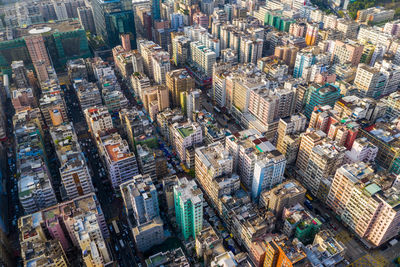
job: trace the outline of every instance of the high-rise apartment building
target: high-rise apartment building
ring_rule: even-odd
[[[361,96],[376,98],[383,94],[383,85],[385,84],[380,82],[381,75],[378,69],[369,66],[364,64],[359,64],[357,70],[355,79],[354,84],[358,89]]]
[[[218,63],[214,64],[213,69],[213,77],[212,82],[213,80],[212,89],[212,97],[214,104],[218,106],[219,107],[224,107],[226,104],[226,76],[228,76],[230,72],[232,65],[229,63],[222,62],[224,63]]]
[[[136,144],[136,149],[138,157],[137,159],[140,172],[144,175],[145,175],[149,174],[152,179],[156,179],[157,178],[156,163],[156,156],[152,149],[147,146],[148,145],[144,145]]]
[[[155,86],[147,88],[146,88],[142,94],[143,105],[146,110],[149,114],[151,119],[155,121],[158,113],[170,107],[168,90],[166,86],[164,85],[157,85],[159,86]]]
[[[346,150],[345,147],[340,146],[333,142],[329,142],[325,141],[320,144],[318,144],[312,148],[311,152],[308,156],[308,160],[306,169],[302,178],[301,176],[303,184],[311,193],[313,195],[320,199],[324,200],[326,197],[329,191],[332,176],[337,168],[339,168],[343,163],[344,154]]]
[[[13,80],[17,87],[18,88],[27,88],[30,86],[29,81],[27,75],[27,70],[24,65],[24,62],[22,61],[13,61],[11,65],[13,76]]]
[[[101,95],[99,89],[95,83],[90,83],[83,79],[75,79],[73,85],[73,86],[76,91],[81,109],[84,110],[88,109],[95,106],[101,106],[102,104],[102,100]]]
[[[148,250],[154,246],[160,244],[164,242],[164,235],[163,222],[160,217],[155,217],[154,219],[150,220],[138,225],[132,229],[132,232],[136,247],[139,251],[143,252]]]
[[[190,44],[191,40],[187,37],[185,36],[179,35],[172,39],[172,59],[176,67],[177,66],[182,66],[189,60],[190,50]]]
[[[95,191],[94,190],[90,173],[84,157],[81,150],[75,131],[72,124],[62,124],[62,125],[50,128],[50,133],[56,152],[59,161],[61,165],[59,169],[62,184],[68,198],[68,199],[72,199]]]
[[[130,34],[132,41],[135,40],[136,33],[135,29],[135,25],[134,16],[132,8],[132,2],[128,0],[118,0],[114,1],[100,0],[95,0],[91,2],[96,30],[96,33],[101,36],[110,47],[114,47],[120,43],[120,34]],[[136,47],[136,43],[132,42],[132,47]]]
[[[312,130],[301,135],[301,140],[299,149],[296,162],[296,166],[298,169],[298,173],[302,176],[305,171],[306,171],[310,154],[311,154],[312,150],[316,145],[321,144],[326,136],[325,132]]]
[[[373,246],[379,246],[388,241],[399,233],[400,227],[399,194],[398,189],[392,187],[384,181],[384,177],[375,175],[373,169],[363,162],[359,162],[343,166],[336,171],[326,202],[341,219],[341,221],[361,238],[365,239]]]
[[[186,162],[186,152],[189,147],[202,143],[203,139],[203,134],[201,126],[196,122],[190,123],[183,123],[185,124],[176,123],[172,125],[174,142],[173,144],[178,156],[182,162]]]
[[[304,69],[307,68],[311,67],[315,62],[316,61],[315,56],[312,52],[306,52],[300,51],[302,52],[298,52],[296,58],[294,67],[293,72],[293,77],[296,78],[302,77]]]
[[[321,106],[323,107],[318,106],[314,108],[310,118],[310,122],[308,127],[316,130],[320,130],[327,134],[328,138],[334,141],[340,146],[344,146],[348,149],[351,149],[353,143],[357,136],[360,126],[357,122],[350,120],[344,120],[337,116],[338,115],[335,110],[332,110],[331,106]]]
[[[225,148],[221,142],[216,142],[209,145],[195,149],[195,168],[196,178],[211,200],[213,205],[217,206],[219,202],[219,198],[223,196],[232,194],[240,188],[240,179],[233,171],[233,158],[230,152]]]
[[[141,54],[140,54],[138,50],[133,50],[131,51],[132,55],[132,70],[134,74],[140,73],[143,74],[144,72],[143,62],[143,58]]]
[[[263,47],[263,39],[250,38],[246,38],[242,37],[240,40],[239,63],[257,63],[257,60],[261,58],[262,57]]]
[[[101,208],[94,193],[76,198],[73,200],[61,203],[29,215],[24,216],[19,219],[18,225],[20,232],[20,241],[22,257],[25,265],[35,264],[44,265],[48,265],[50,261],[54,266],[68,266],[69,264],[65,253],[73,249],[78,249],[81,253],[82,260],[86,266],[104,266],[112,263],[111,256],[106,244],[105,239],[109,237],[107,225]]]
[[[171,70],[170,61],[170,56],[168,52],[163,51],[158,53],[157,53],[152,56],[152,66],[154,78],[155,83],[162,85],[166,84],[166,74]]]
[[[152,23],[151,8],[147,4],[141,5],[140,6],[140,2],[136,2],[138,3],[138,5],[134,4],[135,23],[138,36],[139,37],[149,40],[152,40]]]
[[[305,198],[306,190],[298,181],[294,180],[288,180],[280,184],[269,190],[263,191],[260,197],[260,205],[274,212],[276,217],[280,218],[284,209],[295,205],[299,203],[303,203]]]
[[[374,162],[378,152],[378,148],[369,141],[364,137],[362,137],[355,140],[350,151],[345,151],[344,163],[347,164],[360,162],[364,162],[366,163],[370,162]]]
[[[343,18],[339,18],[337,21],[337,30],[343,33],[343,38],[356,39],[359,25],[355,21]]]
[[[307,255],[304,250],[299,243],[302,243],[296,239],[291,242],[286,235],[282,235],[275,238],[271,241],[267,243],[264,262],[262,266],[266,267],[281,266],[285,265],[292,266],[297,266],[295,265],[301,266],[307,263]]]
[[[43,60],[46,66],[50,66],[51,65],[49,57],[46,48],[43,36],[39,34],[35,35],[33,35],[24,37],[25,42],[32,62],[34,65]]]
[[[331,84],[326,84],[322,86],[316,85],[312,86],[309,94],[310,96],[308,101],[306,105],[304,113],[307,118],[310,118],[313,111],[316,106],[323,106],[328,105],[332,107],[334,106],[336,101],[340,98],[340,89],[337,87]]]
[[[143,99],[143,93],[145,90],[145,89],[150,87],[150,81],[148,77],[144,74],[140,72],[139,72],[131,75],[131,83],[134,91],[137,96],[141,99]]]
[[[138,174],[138,168],[135,155],[129,149],[127,141],[121,138],[119,134],[115,133],[110,135],[103,137],[98,141],[101,148],[101,156],[104,157],[104,161],[107,169],[109,178],[114,189],[119,189],[119,185],[129,180],[134,176]]]
[[[161,5],[162,1],[160,0],[152,0],[151,3],[151,11],[152,19],[155,21],[157,21],[161,19]]]
[[[206,77],[211,77],[212,75],[212,70],[213,66],[216,61],[216,53],[198,41],[194,42],[191,42],[190,46],[191,54],[191,61],[198,70]]]
[[[157,191],[149,175],[135,175],[132,179],[120,184],[120,189],[124,202],[124,206],[126,210],[127,215],[133,215],[137,222],[137,224],[141,224],[150,221],[155,218],[159,216],[159,205]]]
[[[56,196],[51,181],[51,176],[47,164],[47,159],[44,146],[40,122],[34,119],[30,120],[23,114],[17,114],[13,117],[17,160],[17,170],[20,174],[18,180],[18,194],[20,203],[26,214],[32,213],[44,208],[57,204]]]
[[[135,138],[144,135],[146,132],[147,127],[150,122],[148,118],[143,111],[135,109],[122,109],[119,113],[119,117],[121,121],[121,124],[123,128],[123,131],[127,137],[129,145],[133,148],[137,145]]]
[[[248,99],[249,97],[248,111],[260,120],[263,124],[267,125],[275,121],[280,118],[288,117],[294,113],[295,101],[295,91],[291,89],[277,88],[273,91],[269,89],[265,88],[257,88],[250,91]]]
[[[377,122],[377,123],[367,128],[361,129],[358,134],[359,137],[366,137],[368,140],[370,142],[378,148],[378,152],[376,156],[375,161],[379,166],[387,170],[397,169],[399,164],[398,159],[400,156],[400,151],[398,143],[398,139],[395,137],[400,132],[395,125],[389,122]]]
[[[384,60],[378,63],[375,63],[375,67],[379,68],[381,76],[380,82],[384,82],[384,86],[383,90],[382,95],[387,95],[392,93],[398,90],[399,89],[400,77],[400,68],[397,64],[392,64],[392,62],[387,60]]]
[[[140,39],[142,40],[138,40],[138,47],[139,51],[143,58],[143,68],[146,75],[150,78],[155,80],[159,84],[165,84],[165,77],[166,73],[170,70],[170,57],[169,53],[164,51],[160,46],[155,43],[151,41]]]
[[[85,31],[89,31],[90,33],[95,34],[96,32],[92,9],[93,8],[84,6],[85,7],[80,7],[77,9],[78,15],[79,20],[82,26],[85,30]]]
[[[170,95],[171,99],[171,103],[173,107],[177,107],[180,106],[180,94],[183,92],[187,92],[191,89],[194,89],[195,85],[195,81],[194,80],[185,69],[177,69],[179,70],[174,70],[167,73],[166,76],[166,84],[168,88]]]
[[[197,89],[193,90],[190,90],[187,95],[186,106],[186,110],[187,118],[193,121],[195,121],[196,113],[200,111],[201,94],[201,90]]]
[[[276,147],[278,151],[285,155],[288,164],[293,164],[296,160],[301,138],[300,138],[299,134],[305,131],[307,118],[302,114],[297,114],[289,117],[283,118],[280,119],[278,126],[276,141]]]
[[[316,24],[309,24],[308,22],[307,27],[305,40],[307,45],[311,46],[315,44],[317,40],[318,32],[319,28],[319,24],[315,23]]]
[[[342,64],[349,63],[353,66],[357,66],[360,62],[361,57],[363,52],[364,46],[353,41],[348,41],[344,42],[339,40],[335,40],[334,48],[331,59],[333,63],[337,63]]]
[[[284,177],[283,175],[285,170],[286,162],[285,156],[276,150],[272,150],[256,162],[254,166],[254,177],[252,183],[252,198],[257,201],[262,191],[266,189],[270,189],[274,186],[283,182]]]
[[[226,147],[230,154],[232,158],[233,162],[233,172],[236,172],[240,177],[241,181],[245,187],[251,190],[253,182],[254,177],[255,165],[257,161],[263,159],[264,155],[275,150],[275,148],[266,138],[261,135],[261,133],[254,129],[248,129],[227,137],[225,141]]]
[[[88,125],[89,130],[93,137],[94,137],[98,134],[97,133],[101,131],[105,131],[113,128],[113,125],[111,116],[107,109],[105,107],[99,106],[101,107],[92,107],[84,110],[85,117]]]
[[[178,184],[174,186],[174,197],[176,220],[179,230],[182,232],[183,236],[186,240],[190,237],[195,238],[198,233],[202,230],[203,222],[203,195],[201,190],[197,186],[195,180],[189,180],[189,182],[186,178],[182,178],[178,180]]]

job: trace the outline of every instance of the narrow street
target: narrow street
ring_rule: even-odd
[[[79,106],[79,102],[72,86],[64,87],[66,105],[68,108],[68,114],[70,121],[72,121],[77,132],[79,142],[91,172],[93,184],[107,223],[110,229],[110,226],[113,220],[119,221],[121,235],[116,235],[114,231],[110,231],[109,247],[113,255],[118,257],[113,260],[118,260],[120,265],[125,267],[132,266],[132,262],[136,264],[134,257],[133,245],[132,236],[127,226],[128,224],[123,209],[123,203],[121,198],[116,197],[106,174],[106,170],[100,158],[94,141],[89,135],[87,131],[87,126],[84,115]],[[124,248],[121,247],[119,239],[124,241]]]

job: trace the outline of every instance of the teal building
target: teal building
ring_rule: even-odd
[[[283,17],[282,16],[282,12],[268,11],[265,15],[264,21],[264,25],[268,25],[271,26],[280,31],[288,32],[289,30],[290,24],[294,22],[294,20],[289,18]]]
[[[340,90],[339,88],[331,84],[325,84],[325,85],[321,87],[314,84],[309,87],[310,90],[307,90],[309,94],[307,102],[305,108],[304,114],[309,120],[313,111],[316,106],[323,106],[328,105],[332,107],[333,107],[337,100],[341,97]]]
[[[174,201],[176,220],[177,225],[183,236],[185,240],[189,239],[190,237],[195,238],[197,233],[198,233],[202,230],[203,222],[203,195],[201,190],[197,186],[194,180],[189,180],[189,181],[185,178],[181,178],[178,182],[178,184],[174,186]]]

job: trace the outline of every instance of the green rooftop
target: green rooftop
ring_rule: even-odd
[[[192,127],[190,125],[189,127],[179,128],[178,131],[183,138],[185,138],[191,135],[191,133],[192,135],[194,131]]]
[[[365,187],[366,192],[371,196],[375,194],[380,191],[381,191],[381,189],[377,184],[373,183]]]
[[[31,190],[29,189],[30,190],[25,190],[20,192],[19,195],[20,198],[22,198],[29,195],[30,193],[31,195]]]

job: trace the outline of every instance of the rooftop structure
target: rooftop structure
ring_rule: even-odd
[[[284,208],[293,206],[299,203],[303,203],[305,198],[306,189],[298,182],[294,180],[289,180],[280,184],[269,190],[263,191],[260,198],[260,204],[266,208],[274,212],[279,219]]]
[[[179,248],[177,249],[164,252],[160,252],[156,254],[151,256],[147,259],[146,260],[146,265],[149,267],[157,267],[162,266],[171,267],[175,266],[188,267],[190,266],[189,262],[182,250],[183,249]]]
[[[89,194],[70,201],[61,203],[32,214],[21,217],[18,222],[18,226],[20,231],[20,242],[24,261],[27,266],[37,261],[40,262],[48,257],[59,263],[67,261],[64,253],[72,247],[76,247],[82,251],[82,258],[86,263],[99,264],[106,264],[112,261],[104,240],[109,234],[103,213],[94,194]],[[43,234],[47,231],[48,235]]]
[[[98,141],[99,147],[101,147],[101,154],[104,158],[110,181],[115,189],[119,189],[119,185],[129,180],[134,176],[138,174],[138,169],[135,155],[130,150],[127,141],[121,138],[121,136],[117,133],[113,133],[113,134],[105,136]]]
[[[85,32],[78,20],[70,19],[57,21],[58,22],[36,24],[25,27],[15,27],[12,32],[11,39],[0,41],[0,52],[3,56],[3,59],[0,63],[1,66],[7,68],[12,62],[7,60],[15,57],[29,64],[36,59],[29,57],[30,43],[26,44],[25,39],[28,39],[32,36],[43,36],[43,39],[49,47],[48,51],[53,64],[57,67],[62,65],[72,58],[85,57],[89,57],[90,53]],[[14,55],[14,57],[10,57],[10,55]]]
[[[149,175],[135,175],[133,179],[121,184],[120,188],[124,203],[127,215],[133,214],[137,222],[137,224],[141,224],[151,220],[154,218],[159,216],[159,205],[157,193],[156,189]]]

